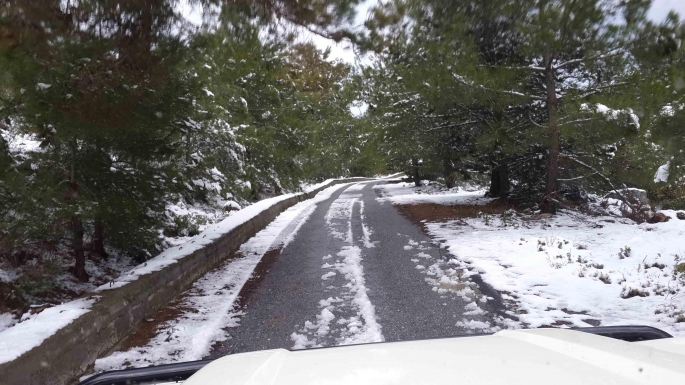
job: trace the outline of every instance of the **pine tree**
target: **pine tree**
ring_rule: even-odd
[[[18,34],[9,36],[9,43],[3,45],[3,59],[9,74],[7,89],[11,90],[5,106],[23,132],[32,133],[42,139],[42,150],[33,154],[24,187],[32,193],[24,199],[20,217],[25,229],[38,226],[34,233],[43,232],[43,238],[61,239],[64,231],[68,232],[75,261],[73,273],[80,280],[89,280],[85,268],[86,234],[96,223],[101,237],[106,235],[121,246],[133,243],[136,254],[149,253],[156,242],[156,213],[174,173],[168,160],[191,104],[182,98],[192,89],[192,80],[176,73],[177,65],[182,60],[184,47],[177,29],[182,28],[170,4],[163,1],[117,4],[94,1],[60,6],[17,1],[3,19],[3,25],[12,27]]]

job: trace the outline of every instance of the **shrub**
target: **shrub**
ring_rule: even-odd
[[[189,236],[194,236],[200,234],[200,226],[206,224],[207,222],[206,218],[202,216],[194,214],[188,214],[186,215],[173,216],[173,220],[164,230],[164,235],[168,237]]]
[[[625,246],[624,248],[620,248],[619,254],[618,254],[620,259],[629,258],[631,255],[632,250],[631,249],[629,246]]]
[[[638,296],[641,297],[648,297],[649,293],[645,291],[640,290],[636,288],[632,288],[624,287],[621,294],[621,298],[626,299]]]
[[[685,185],[678,186],[670,186],[657,188],[653,189],[648,192],[652,203],[661,204],[662,209],[685,210]]]

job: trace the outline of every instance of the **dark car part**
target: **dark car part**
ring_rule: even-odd
[[[153,383],[182,381],[187,379],[213,360],[205,360],[188,362],[131,369],[110,371],[104,372],[89,378],[79,383],[79,385],[141,385]]]
[[[133,369],[110,371],[99,374],[82,381],[79,385],[143,385],[153,383],[182,381],[187,379],[213,360],[203,360]],[[657,328],[646,326],[604,326],[602,327],[572,328],[574,330],[629,342],[646,341],[673,337],[669,334]],[[460,337],[469,337],[475,335],[457,336]]]
[[[646,326],[602,326],[600,327],[572,328],[575,330],[621,340],[629,342],[646,341],[667,338],[672,338],[673,336],[657,328]]]

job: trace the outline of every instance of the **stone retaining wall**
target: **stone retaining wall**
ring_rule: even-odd
[[[277,203],[203,248],[158,271],[142,276],[120,288],[104,291],[91,310],[15,360],[0,365],[0,384],[74,384],[92,366],[97,358],[106,354],[120,341],[137,328],[138,324],[187,289],[198,279],[211,270],[217,267],[246,241],[268,225],[282,212],[299,202],[311,198],[323,189],[336,184],[368,180],[364,178],[353,178],[334,181],[309,193],[300,194]]]

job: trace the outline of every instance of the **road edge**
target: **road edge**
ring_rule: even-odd
[[[78,382],[78,378],[89,370],[97,358],[107,353],[120,341],[127,336],[148,316],[165,305],[187,289],[199,278],[218,266],[245,242],[269,224],[281,213],[299,202],[312,198],[324,189],[338,184],[374,180],[369,178],[348,178],[334,180],[314,190],[296,195],[278,202],[218,238],[213,242],[198,250],[157,271],[141,276],[121,287],[97,293],[99,298],[88,312],[79,317],[35,347],[13,360],[0,365],[0,378],[7,384],[68,384]]]

